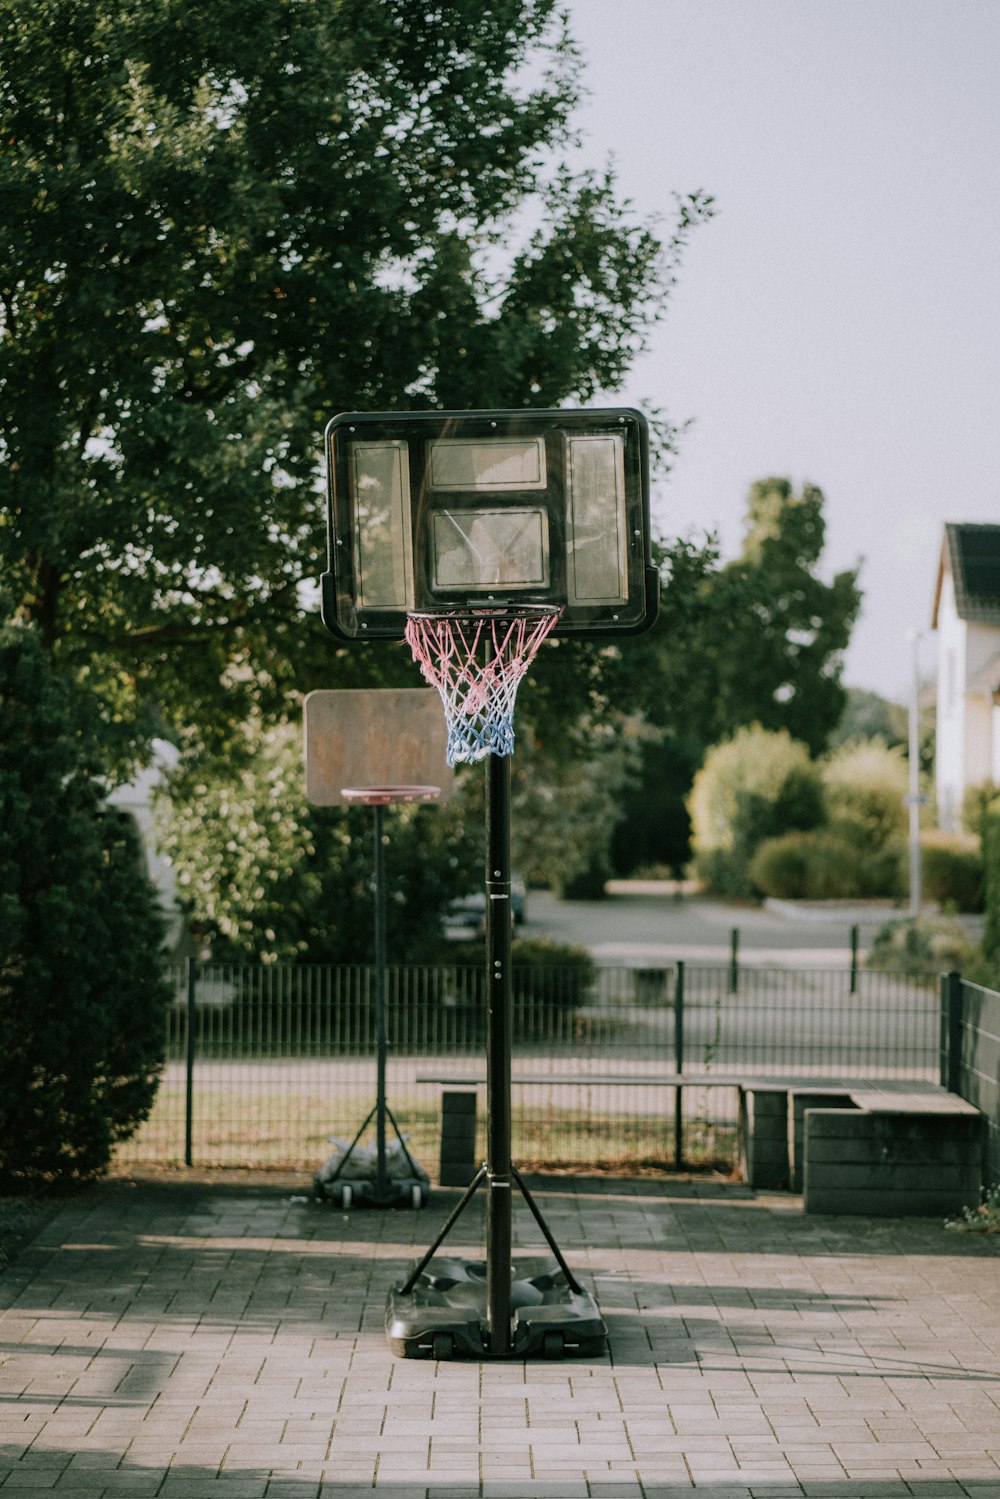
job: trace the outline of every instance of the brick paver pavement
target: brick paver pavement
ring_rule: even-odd
[[[0,1279],[0,1499],[97,1499],[131,1495],[179,1499],[348,1499],[375,1491],[391,1499],[671,1499],[694,1492],[702,1499],[891,1499],[1000,1498],[1000,1245],[989,1237],[947,1231],[939,1221],[804,1217],[800,1199],[720,1182],[547,1178],[534,1187],[562,1249],[596,1295],[611,1332],[611,1351],[602,1359],[438,1364],[392,1357],[382,1329],[386,1290],[431,1238],[456,1194],[438,1190],[424,1211],[340,1210],[314,1203],[290,1182],[110,1181],[65,1203]],[[483,1252],[481,1208],[473,1205],[447,1244],[473,1257]],[[517,1214],[518,1251],[538,1253],[539,1234],[525,1211]]]

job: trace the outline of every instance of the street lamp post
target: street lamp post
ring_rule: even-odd
[[[920,789],[919,740],[919,649],[921,637],[919,632],[912,632],[910,637],[912,653],[912,676],[909,709],[908,758],[909,766],[909,777],[907,803],[909,808],[909,870],[910,914],[914,917],[919,916],[921,908],[921,871],[920,816],[922,801]]]

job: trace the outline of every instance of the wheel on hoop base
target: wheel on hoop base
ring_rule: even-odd
[[[432,1341],[432,1357],[437,1361],[447,1361],[452,1358],[454,1351],[454,1338],[451,1333],[444,1331],[434,1333]]]
[[[338,1204],[342,1209],[346,1210],[350,1208],[352,1204],[354,1195],[352,1186],[348,1183],[341,1183],[338,1188],[337,1198]]]
[[[425,1203],[425,1191],[423,1187],[420,1183],[414,1183],[411,1188],[410,1195],[410,1204],[414,1209],[419,1208]]]

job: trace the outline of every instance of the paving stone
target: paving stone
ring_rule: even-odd
[[[61,1208],[0,1281],[0,1497],[49,1491],[73,1499],[158,1493],[170,1499],[344,1499],[382,1489],[393,1499],[668,1499],[708,1489],[712,1499],[957,1499],[1000,1499],[1000,1260],[996,1244],[919,1220],[804,1220],[797,1198],[679,1180],[535,1184],[536,1195],[569,1259],[595,1288],[613,1333],[607,1356],[556,1363],[397,1360],[385,1346],[385,1291],[447,1213],[455,1195],[442,1191],[422,1214],[326,1214],[279,1188],[241,1191],[182,1180],[124,1187],[112,1180]],[[518,1252],[539,1239],[531,1224],[517,1230]]]

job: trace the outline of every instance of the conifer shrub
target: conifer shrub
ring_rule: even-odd
[[[133,821],[105,805],[102,783],[84,757],[71,691],[55,676],[34,631],[17,624],[0,624],[0,1037],[0,1183],[21,1189],[91,1178],[107,1168],[116,1145],[134,1132],[152,1105],[163,1054],[169,990],[163,976],[160,948],[163,929]]]

